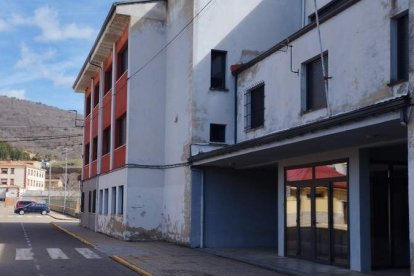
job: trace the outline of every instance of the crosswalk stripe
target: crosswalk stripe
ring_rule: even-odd
[[[67,255],[59,248],[48,248],[46,249],[51,259],[68,259]]]
[[[16,255],[15,260],[33,260],[33,255],[32,248],[16,248]]]
[[[87,259],[100,259],[101,257],[91,250],[87,248],[75,248],[76,251]]]

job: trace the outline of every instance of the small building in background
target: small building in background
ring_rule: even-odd
[[[19,196],[26,191],[43,191],[45,188],[45,170],[41,168],[40,162],[32,161],[0,161],[0,200],[6,202],[6,205],[13,205]]]

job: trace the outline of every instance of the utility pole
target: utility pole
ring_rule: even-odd
[[[67,212],[66,211],[66,198],[67,184],[68,180],[67,173],[67,158],[68,148],[66,147],[64,148],[65,152],[65,175],[64,192],[64,198],[63,209],[63,213]]]
[[[48,204],[50,207],[50,197],[51,181],[51,162],[49,162],[49,178],[48,193]]]

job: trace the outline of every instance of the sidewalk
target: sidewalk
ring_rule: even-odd
[[[126,266],[131,265],[137,268],[141,275],[178,275],[182,276],[203,275],[261,275],[339,275],[344,276],[377,275],[410,275],[408,270],[388,270],[365,274],[351,271],[333,266],[324,265],[299,259],[278,257],[276,253],[271,250],[261,249],[193,249],[166,242],[130,242],[118,240],[82,227],[76,222],[62,221],[55,223],[65,229],[72,235],[86,243],[92,244],[96,249],[110,257],[118,256],[126,261]]]
[[[249,275],[253,276],[260,275],[283,275],[270,270],[265,269],[237,261],[213,255],[202,251],[180,246],[165,242],[128,242],[115,239],[102,234],[96,233],[80,226],[77,222],[62,221],[55,223],[59,226],[95,245],[97,250],[109,256],[117,256],[121,257],[129,263],[143,270],[142,275],[175,275],[179,276],[208,275],[224,275],[232,276]]]

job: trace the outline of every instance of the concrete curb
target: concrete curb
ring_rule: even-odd
[[[96,245],[92,243],[70,231],[60,226],[53,222],[50,222],[50,224],[62,231],[83,243],[94,248],[96,247]]]
[[[79,219],[75,218],[62,218],[54,215],[50,213],[47,214],[47,215],[55,219],[65,221],[76,221]]]
[[[128,268],[142,276],[153,276],[152,274],[140,268],[133,264],[132,264],[126,260],[125,259],[125,258],[118,256],[111,256],[111,260],[112,259],[122,265],[123,265]]]

